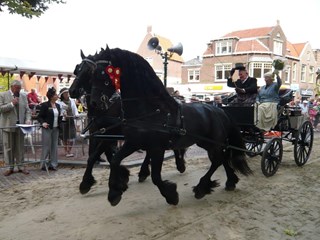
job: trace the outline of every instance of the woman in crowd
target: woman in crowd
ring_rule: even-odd
[[[63,117],[62,126],[60,130],[60,138],[62,139],[65,151],[66,157],[72,157],[75,155],[71,152],[76,136],[76,128],[74,118],[78,116],[79,115],[75,101],[69,97],[69,92],[67,88],[62,88],[59,95],[60,95],[60,99],[59,103],[61,107]]]
[[[262,86],[259,90],[256,100],[258,104],[258,120],[257,127],[265,131],[269,131],[271,129],[276,126],[278,119],[278,115],[277,106],[280,100],[279,95],[279,90],[282,83],[277,70],[273,72],[267,72],[264,76],[266,85]],[[274,75],[276,75],[277,80],[278,81],[274,82]]]
[[[38,116],[38,120],[42,127],[42,142],[41,167],[42,170],[47,170],[46,167],[50,170],[57,170],[58,162],[58,145],[59,127],[61,120],[61,112],[60,105],[55,102],[59,99],[55,89],[53,88],[49,88],[46,95],[48,99],[48,101],[41,104],[40,110]],[[46,160],[49,156],[49,160],[46,164]]]

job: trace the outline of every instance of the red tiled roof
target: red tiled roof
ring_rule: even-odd
[[[300,56],[306,44],[307,43],[295,43],[297,44],[293,44],[293,45],[299,56]]]
[[[292,42],[287,41],[287,49],[286,54],[293,57],[297,57],[295,58],[299,57],[299,54],[296,50],[294,44],[290,43]]]
[[[235,52],[244,52],[248,51],[259,52],[263,52],[268,51],[270,50],[259,41],[257,40],[248,40],[246,41],[239,41],[237,44],[236,49],[235,47]]]
[[[243,30],[235,31],[227,34],[222,37],[232,37],[247,38],[258,37],[267,36],[270,34],[274,27],[262,27],[264,28],[259,28]]]

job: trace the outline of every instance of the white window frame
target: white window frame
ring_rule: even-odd
[[[215,45],[215,55],[227,55],[232,53],[232,40],[220,40],[222,41],[217,41]]]
[[[309,83],[314,83],[314,79],[315,73],[314,69],[316,69],[312,66],[310,66],[309,69]]]
[[[285,84],[286,83],[290,83],[291,71],[291,67],[288,67],[285,72],[286,74]]]
[[[274,39],[273,44],[273,53],[277,55],[282,55],[283,49],[283,41],[282,41],[278,39]]]
[[[304,63],[301,67],[301,82],[306,82],[306,66]]]
[[[270,62],[251,62],[250,65],[251,69],[250,67],[250,76],[252,76],[258,79],[259,77],[259,79],[263,79],[264,78],[264,74],[267,72],[268,72],[272,70],[272,63]],[[255,76],[254,73],[254,69],[261,69],[261,75],[259,76]]]
[[[213,81],[218,82],[225,82],[229,76],[230,72],[230,71],[232,68],[232,63],[218,63],[220,64],[215,64],[214,67],[214,72],[215,80]],[[217,73],[218,71],[222,71],[222,78],[220,79],[217,78],[218,74]]]
[[[200,82],[200,68],[196,68],[194,69],[188,69],[188,82]],[[192,75],[193,77],[193,79],[189,79],[191,78]]]
[[[297,74],[297,63],[293,63],[292,70],[292,82],[296,82],[297,80],[297,76],[296,78]]]

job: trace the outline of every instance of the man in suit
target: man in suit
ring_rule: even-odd
[[[249,106],[256,102],[255,101],[257,94],[257,79],[252,77],[249,77],[247,71],[244,66],[241,66],[236,68],[232,68],[230,72],[230,77],[229,77],[227,82],[227,86],[235,89],[237,96],[230,104],[237,105],[245,105]],[[233,81],[232,77],[235,71],[235,70],[239,70],[239,77],[240,78],[235,81]]]
[[[31,124],[31,112],[28,106],[28,102],[26,94],[20,93],[21,87],[21,82],[18,80],[13,80],[8,91],[0,93],[0,125],[3,129],[3,142],[4,156],[5,162],[9,165],[9,169],[3,175],[8,176],[14,173],[14,166],[16,165],[19,170],[17,171],[27,175],[29,173],[25,166],[23,166],[24,158],[24,135],[20,128],[16,128],[16,124]]]

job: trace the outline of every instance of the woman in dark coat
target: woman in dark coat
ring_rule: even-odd
[[[58,144],[59,128],[61,121],[61,112],[60,105],[55,102],[59,99],[55,89],[53,87],[48,90],[47,95],[48,101],[41,104],[40,110],[38,116],[38,120],[42,127],[42,140],[43,146],[42,144],[41,165],[41,169],[44,170],[48,167],[49,170],[57,170],[58,162]],[[47,162],[47,158],[49,158]]]

